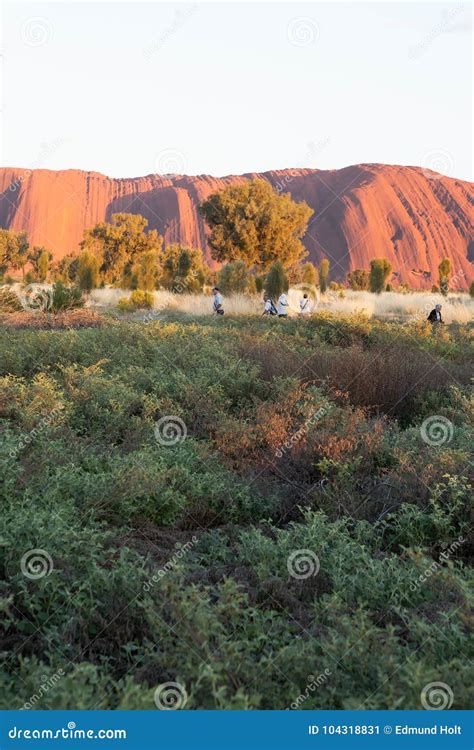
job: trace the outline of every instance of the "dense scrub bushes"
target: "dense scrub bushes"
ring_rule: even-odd
[[[446,330],[436,337],[425,330],[370,323],[363,319],[268,322],[230,319],[199,326],[193,323],[107,324],[100,328],[62,331],[2,331],[0,397],[0,494],[4,527],[0,549],[0,645],[6,656],[0,675],[0,708],[17,708],[33,699],[33,708],[153,708],[154,688],[168,680],[183,683],[189,696],[186,708],[287,708],[305,693],[301,708],[420,708],[420,691],[428,682],[443,681],[453,690],[455,708],[467,708],[470,698],[467,670],[470,615],[469,454],[472,406],[466,373],[470,354],[468,331]],[[48,575],[37,579],[25,577],[20,564],[26,551],[45,550],[53,562]],[[420,425],[433,414],[450,421],[450,438],[435,446],[421,439]],[[292,554],[302,550],[318,556],[318,574],[296,579],[288,568]],[[157,424],[170,415],[185,425],[185,438],[167,446],[157,438]],[[46,691],[39,688],[61,670],[60,679]],[[306,688],[317,675],[323,675],[316,690]]]

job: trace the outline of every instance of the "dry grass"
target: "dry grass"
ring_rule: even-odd
[[[153,310],[157,313],[168,311],[176,311],[200,317],[213,314],[212,303],[212,296],[203,294],[173,294],[172,292],[159,290],[153,293],[154,301]],[[225,298],[224,312],[233,315],[259,315],[263,310],[263,306],[259,297],[252,295],[246,295],[240,294]],[[92,292],[88,301],[87,305],[98,309],[116,307],[120,299],[131,295],[127,291],[116,289],[99,289]]]
[[[474,301],[467,293],[452,293],[446,299],[440,294],[424,292],[403,293],[393,292],[385,292],[378,295],[367,292],[344,291],[342,298],[337,292],[331,292],[318,303],[317,309],[325,309],[338,314],[347,315],[357,312],[363,312],[370,318],[400,318],[425,321],[430,311],[439,303],[443,306],[443,316],[447,322],[467,323],[474,319]]]
[[[25,312],[27,311],[0,314],[0,324],[6,328],[19,329],[54,330],[65,329],[69,328],[100,327],[104,322],[104,318],[96,311],[89,309],[74,309],[74,310],[59,312],[54,314],[41,312]]]
[[[351,315],[358,312],[363,313],[369,318],[415,320],[424,321],[435,304],[439,303],[443,304],[443,315],[446,322],[467,323],[474,319],[474,301],[467,293],[454,293],[445,298],[438,294],[418,292],[404,294],[395,292],[388,292],[377,295],[366,292],[346,291],[341,294],[337,292],[330,292],[313,302],[313,312],[329,311],[339,315]],[[179,295],[164,291],[156,291],[154,295],[154,312],[177,311],[199,317],[212,314],[212,298],[204,294],[185,294]],[[226,314],[242,316],[260,315],[263,311],[263,304],[260,296],[239,294],[224,298],[224,307]],[[116,307],[119,299],[128,295],[126,291],[115,289],[99,289],[92,293],[87,305],[98,309]],[[289,295],[290,316],[298,315],[301,290],[291,289]]]
[[[443,304],[443,316],[446,323],[466,324],[474,320],[474,300],[466,293],[453,292],[446,298],[439,294],[424,292],[403,293],[395,292],[385,292],[379,295],[368,292],[359,292],[345,290],[341,292],[330,292],[313,300],[313,312],[325,311],[344,316],[361,313],[370,318],[377,318],[386,320],[395,319],[407,321],[424,321],[437,303]],[[154,300],[153,311],[156,316],[165,311],[179,312],[198,317],[212,315],[212,296],[204,294],[176,294],[161,290],[153,293]],[[238,294],[223,298],[225,313],[229,315],[246,316],[260,315],[263,311],[262,296]],[[121,289],[106,288],[93,290],[87,301],[86,306],[89,310],[116,310],[119,299],[130,296],[130,292]],[[301,289],[289,289],[289,315],[295,316],[299,315],[299,304],[302,294]],[[39,320],[31,323],[28,327],[66,327],[62,323],[58,325],[46,324],[46,319],[42,317],[43,325],[39,326]],[[19,291],[20,285],[15,285],[7,292]],[[40,286],[48,289],[48,284]]]

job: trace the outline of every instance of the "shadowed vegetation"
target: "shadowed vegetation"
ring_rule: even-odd
[[[19,708],[37,692],[41,682],[62,670],[65,674],[34,703],[34,708],[154,708],[154,688],[170,680],[186,686],[188,709],[281,709],[291,706],[316,674],[328,676],[298,707],[306,709],[420,708],[420,692],[427,683],[440,680],[452,688],[455,708],[466,708],[471,700],[468,674],[470,611],[469,473],[470,427],[473,409],[469,386],[472,346],[469,328],[447,327],[436,334],[425,324],[400,325],[321,315],[310,320],[267,321],[257,317],[193,320],[171,313],[167,322],[137,323],[101,319],[101,326],[64,330],[1,330],[0,468],[3,535],[0,556],[2,614],[0,640],[5,659],[0,674],[0,707]],[[33,579],[22,572],[21,560],[29,550],[45,550],[52,562],[47,575]],[[319,572],[296,578],[291,561],[298,550],[319,558]],[[427,421],[435,416],[447,430],[426,440]],[[167,431],[168,417],[173,417],[174,431]]]

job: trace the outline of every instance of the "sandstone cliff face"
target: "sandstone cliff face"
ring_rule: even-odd
[[[474,278],[473,185],[418,168],[372,164],[364,164],[331,171],[296,169],[218,178],[204,175],[191,177],[150,175],[131,179],[112,179],[98,173],[75,170],[53,171],[40,169],[29,171],[11,168],[0,168],[0,225],[5,228],[27,231],[31,244],[43,245],[52,250],[56,259],[77,249],[84,230],[118,212],[140,213],[148,219],[150,228],[154,228],[164,235],[166,243],[177,242],[202,248],[209,263],[213,265],[206,242],[206,228],[198,211],[199,204],[212,192],[228,184],[259,176],[267,180],[280,192],[290,192],[295,200],[304,200],[315,210],[303,240],[312,261],[319,262],[324,256],[331,260],[331,278],[342,281],[353,268],[368,268],[373,257],[388,257],[394,271],[393,280],[409,283],[411,287],[428,288],[437,281],[437,266],[444,256],[451,259],[457,286],[465,288]]]

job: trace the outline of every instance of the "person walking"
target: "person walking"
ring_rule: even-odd
[[[287,318],[288,314],[288,298],[286,293],[282,292],[278,300],[277,310],[279,318]]]
[[[307,293],[304,293],[303,297],[300,301],[300,312],[302,316],[303,316],[307,315],[311,313],[311,306],[309,298]]]
[[[216,314],[220,315],[224,315],[224,310],[222,306],[222,296],[218,287],[214,287],[212,291],[213,291],[213,309]]]

